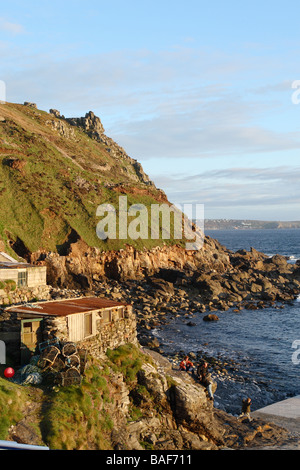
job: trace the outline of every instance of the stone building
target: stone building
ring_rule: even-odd
[[[5,289],[1,289],[5,283],[5,281],[12,281],[16,287],[25,288],[23,287],[32,288],[48,284],[47,283],[46,276],[47,275],[45,266],[41,266],[31,265],[27,263],[19,262],[3,252],[0,252],[0,291]]]
[[[98,297],[82,297],[77,298],[18,305],[6,308],[0,317],[0,338],[5,341],[8,355],[23,364],[27,363],[32,355],[39,354],[39,344],[56,338],[60,343],[73,342],[97,357],[105,353],[108,348],[113,349],[125,343],[137,343],[136,320],[131,305]]]
[[[20,262],[11,257],[6,253],[0,251],[0,306],[10,305],[20,303],[24,303],[33,300],[33,299],[46,300],[50,299],[50,294],[51,286],[47,284],[47,270],[46,266],[31,265],[31,264],[24,262]]]

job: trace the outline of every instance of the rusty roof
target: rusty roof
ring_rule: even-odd
[[[84,297],[82,298],[65,299],[57,301],[46,301],[20,305],[6,308],[11,312],[31,314],[42,316],[66,316],[72,314],[87,312],[106,308],[121,307],[129,304],[125,302],[119,302],[104,298],[98,297]]]

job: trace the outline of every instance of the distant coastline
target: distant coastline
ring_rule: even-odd
[[[247,230],[251,229],[255,230],[282,229],[300,229],[300,221],[268,221],[254,220],[216,219],[205,219],[204,226],[206,230]]]

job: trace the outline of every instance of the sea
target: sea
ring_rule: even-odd
[[[293,301],[273,307],[257,310],[242,310],[238,313],[231,309],[227,311],[213,312],[218,315],[220,321],[210,322],[203,321],[204,313],[195,313],[190,317],[177,316],[158,328],[153,332],[160,342],[163,354],[171,359],[179,352],[192,353],[197,359],[206,356],[217,359],[222,362],[227,373],[219,374],[211,368],[212,376],[217,385],[214,406],[234,415],[239,414],[242,400],[249,396],[252,400],[252,412],[268,405],[300,394],[300,297]],[[291,264],[300,259],[300,229],[288,229],[246,230],[205,231],[205,235],[215,239],[232,251],[254,248],[270,256],[277,254],[286,256]]]

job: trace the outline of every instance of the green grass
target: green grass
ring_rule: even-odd
[[[76,385],[56,388],[47,396],[47,410],[44,415],[41,427],[44,440],[51,449],[74,450],[84,450],[92,448],[100,450],[107,450],[111,449],[110,435],[113,428],[113,418],[110,414],[114,400],[114,389],[110,382],[111,371],[124,374],[125,381],[133,387],[136,382],[136,376],[146,358],[135,346],[129,344],[113,350],[107,350],[107,360],[89,359],[89,366],[86,370],[84,378],[80,386]],[[133,404],[130,412],[135,419],[143,415]]]
[[[26,391],[17,385],[5,379],[0,378],[0,440],[6,440],[8,436],[8,433],[10,426],[15,424],[22,419],[23,415],[23,407],[25,402],[27,398]]]
[[[146,356],[142,355],[139,349],[131,344],[126,344],[114,350],[108,349],[106,353],[108,358],[112,364],[112,368],[117,371],[122,373],[124,377],[126,382],[130,385],[135,379],[138,372],[142,368],[143,363],[147,361]]]
[[[49,405],[44,417],[41,425],[44,438],[51,449],[70,450],[85,450],[91,447],[96,449],[103,450],[110,448],[109,436],[113,426],[113,421],[109,414],[105,408],[105,404],[112,400],[109,389],[108,382],[100,368],[93,364],[87,371],[81,386],[76,385],[60,388],[53,391],[48,398]]]

